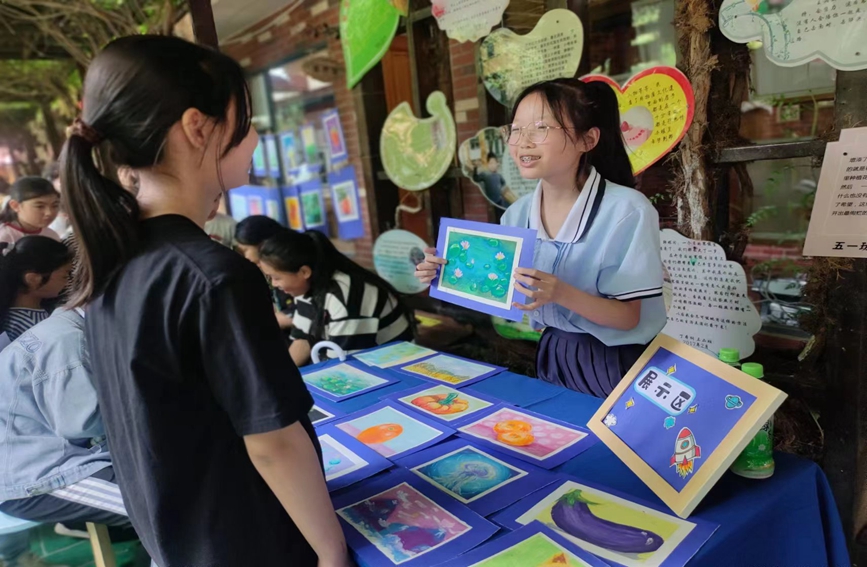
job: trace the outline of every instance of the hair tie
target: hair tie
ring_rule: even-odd
[[[77,117],[69,128],[68,135],[73,136],[78,136],[84,139],[92,145],[98,145],[104,138],[93,128],[88,125],[79,117]]]

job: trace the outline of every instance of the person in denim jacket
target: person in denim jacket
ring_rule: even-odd
[[[91,381],[88,353],[85,341],[83,311],[60,308],[44,321],[33,327],[0,352],[0,511],[16,518],[45,523],[77,524],[91,522],[126,528],[131,526],[114,474],[96,393]],[[30,564],[15,557],[15,552],[0,550],[6,565]]]

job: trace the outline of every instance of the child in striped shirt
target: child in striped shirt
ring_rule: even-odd
[[[275,287],[279,288],[295,297],[296,308],[290,353],[297,366],[309,363],[312,346],[323,340],[332,341],[348,353],[370,348],[396,340],[413,340],[411,313],[403,304],[397,291],[383,279],[352,261],[337,250],[326,236],[316,231],[302,233],[286,230],[265,241],[259,249],[260,267]]]
[[[43,307],[42,301],[58,297],[66,285],[72,262],[72,256],[65,244],[44,236],[28,236],[21,239],[10,248],[8,243],[0,243],[0,295],[0,333],[6,333],[10,341],[14,341],[31,327],[47,318],[49,314]]]

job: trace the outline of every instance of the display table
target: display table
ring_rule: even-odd
[[[764,480],[748,480],[727,472],[692,515],[720,525],[719,529],[688,565],[707,567],[845,567],[850,565],[845,539],[838,512],[825,475],[815,463],[790,455],[777,453],[776,472],[772,478]],[[509,372],[505,372],[465,388],[469,392],[479,392],[560,420],[584,426],[600,405],[601,400]],[[600,443],[553,470],[618,490],[661,505],[659,499],[606,447]],[[353,412],[378,402],[383,395],[423,384],[422,379],[404,378],[401,383],[340,403],[340,410]]]

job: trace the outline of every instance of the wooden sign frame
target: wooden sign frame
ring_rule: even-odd
[[[687,518],[726,471],[763,425],[773,414],[787,397],[785,393],[714,358],[661,333],[650,345],[590,420],[588,426],[672,511],[682,518]],[[616,404],[627,392],[660,348],[666,349],[674,355],[699,367],[749,394],[755,396],[755,400],[709,455],[702,455],[703,464],[685,484],[684,488],[678,491],[633,450],[604,423]],[[679,374],[678,380],[688,383],[689,379]]]

